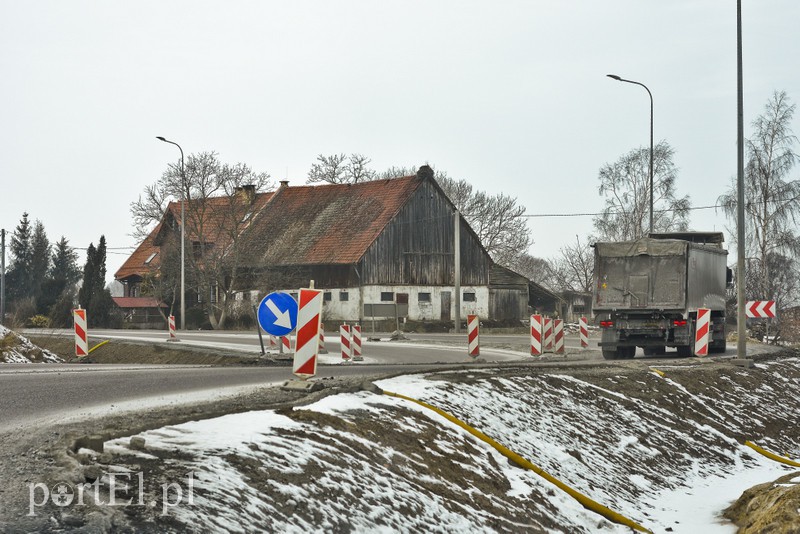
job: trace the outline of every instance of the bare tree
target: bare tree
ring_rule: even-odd
[[[797,299],[798,294],[788,295],[785,288],[797,286],[796,282],[780,286],[772,283],[784,274],[775,269],[788,269],[787,262],[791,263],[791,272],[797,272],[797,258],[800,251],[800,240],[795,230],[800,212],[800,180],[790,180],[789,175],[798,159],[794,149],[798,140],[790,128],[795,109],[785,92],[775,92],[765,106],[764,113],[752,122],[754,132],[745,145],[748,157],[744,175],[745,217],[746,255],[758,261],[748,263],[748,271],[755,270],[759,276],[745,276],[747,294],[759,299],[782,300]],[[730,189],[718,200],[729,219],[735,222],[737,210],[737,183],[733,178]]]
[[[348,157],[344,153],[325,156],[321,154],[317,156],[317,162],[313,164],[308,174],[307,183],[314,183],[324,182],[334,184],[363,182],[377,179],[377,173],[369,168],[370,159],[360,154],[352,154]]]
[[[614,241],[634,240],[647,234],[649,227],[649,207],[650,203],[649,178],[649,148],[639,148],[631,151],[612,164],[606,164],[600,171],[599,178],[600,182],[599,193],[605,197],[605,205],[601,215],[595,218],[594,223],[599,239]],[[653,231],[658,232],[685,230],[688,226],[689,209],[691,205],[688,195],[681,198],[675,197],[675,186],[677,170],[673,162],[674,150],[667,142],[661,141],[654,148],[653,164],[654,214]]]
[[[232,302],[240,271],[240,260],[244,247],[241,237],[242,231],[249,224],[254,208],[255,193],[274,186],[268,174],[254,172],[246,164],[238,163],[233,165],[222,163],[213,151],[191,155],[186,159],[185,178],[181,173],[181,165],[170,165],[157,182],[145,189],[144,197],[131,204],[131,210],[139,236],[149,234],[154,225],[163,220],[168,226],[163,230],[179,234],[180,199],[185,199],[187,285],[194,290],[213,328],[223,328]],[[175,261],[178,256],[171,254],[162,260],[162,269],[164,259]],[[165,217],[171,202],[173,207]],[[174,267],[165,267],[171,272]]]
[[[490,195],[476,190],[465,180],[455,180],[449,177],[446,172],[434,170],[434,178],[468,223],[478,236],[481,243],[496,263],[506,266],[510,266],[527,251],[533,242],[526,221],[522,216],[525,211],[524,207],[517,205],[516,199],[504,194]],[[417,167],[394,166],[381,173],[376,173],[366,168],[370,160],[361,155],[353,154],[348,158],[342,154],[327,157],[320,155],[309,173],[309,182],[350,183],[367,180],[386,179],[416,175]]]
[[[594,263],[594,254],[588,243],[593,240],[589,237],[582,243],[580,239],[576,234],[576,243],[560,248],[560,256],[550,261],[552,268],[553,289],[564,291],[591,292],[592,290]]]
[[[454,180],[444,175],[436,178],[439,184],[476,233],[481,243],[496,263],[506,266],[513,266],[520,257],[527,252],[532,243],[531,235],[524,217],[525,208],[517,204],[517,199],[504,194],[489,195],[481,191],[474,191],[472,186],[464,180]]]
[[[526,253],[519,256],[511,267],[511,269],[527,278],[537,284],[553,290],[557,289],[553,283],[553,270],[550,262],[544,259],[535,257]]]

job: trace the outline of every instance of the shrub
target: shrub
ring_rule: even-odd
[[[38,314],[28,318],[27,325],[34,328],[45,328],[49,326],[50,321],[48,317],[40,314]]]

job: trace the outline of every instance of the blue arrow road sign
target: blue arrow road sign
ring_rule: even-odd
[[[297,322],[298,304],[291,295],[283,292],[273,292],[264,297],[259,305],[257,314],[259,323],[262,329],[268,333],[275,336],[284,336],[290,333],[295,327]]]

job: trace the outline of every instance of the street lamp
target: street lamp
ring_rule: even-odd
[[[180,145],[161,136],[155,138],[163,142],[175,145],[179,148],[181,156],[181,245],[181,280],[180,285],[181,303],[180,307],[181,317],[180,321],[181,329],[185,331],[185,241],[185,199],[184,195],[185,181],[184,153]]]
[[[639,82],[621,78],[619,75],[609,74],[606,76],[618,81],[638,85],[644,88],[647,92],[650,98],[650,155],[649,168],[650,206],[649,233],[652,233],[654,224],[653,197],[654,193],[653,174],[653,99],[652,94],[647,86]]]

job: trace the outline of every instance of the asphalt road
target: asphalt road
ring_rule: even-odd
[[[250,366],[215,366],[149,365],[6,364],[0,367],[0,431],[18,430],[62,420],[108,414],[124,410],[211,399],[216,396],[236,394],[246,389],[269,384],[280,384],[294,377],[290,367]],[[320,356],[317,378],[410,372],[438,367],[442,364],[463,363],[471,361],[466,352],[466,334],[463,346],[438,344],[422,339],[409,342],[365,341],[363,351],[365,362],[342,366],[338,338],[325,340],[329,354]],[[180,332],[181,345],[248,352],[256,356],[261,352],[258,336],[255,332],[206,332]],[[90,345],[103,340],[125,339],[143,343],[166,343],[166,333],[162,331],[147,331],[95,330],[90,333]],[[524,354],[500,350],[484,349],[481,357],[488,361],[508,361],[520,359]],[[64,330],[52,333],[71,336],[73,332]]]
[[[401,342],[389,341],[390,334],[363,332],[363,355],[366,363],[394,364],[399,363],[461,363],[467,359],[467,334],[406,334],[407,340]],[[231,350],[260,354],[261,350],[258,334],[254,332],[179,331],[178,336],[182,345],[223,350]],[[168,335],[164,330],[89,330],[90,346],[105,340],[128,340],[151,343],[165,343]],[[320,364],[339,362],[340,346],[338,333],[326,332],[325,343],[328,355],[320,358]],[[490,361],[508,361],[524,357],[525,353],[515,353],[505,350],[481,348],[481,357]],[[486,342],[524,346],[528,341],[527,335],[482,335],[481,339]],[[565,336],[567,350],[579,348],[578,336]],[[74,335],[68,330],[48,330],[35,333],[52,333],[60,335]],[[26,331],[22,333],[34,335],[35,331]],[[264,334],[264,343],[268,344],[268,337]]]
[[[233,394],[258,386],[281,383],[293,377],[290,367],[222,367],[166,365],[102,365],[48,364],[37,365],[23,364],[5,364],[0,370],[0,432],[58,421],[95,415],[105,415],[124,410],[209,399],[228,394]],[[432,367],[423,365],[337,365],[318,367],[318,378],[416,371]]]

